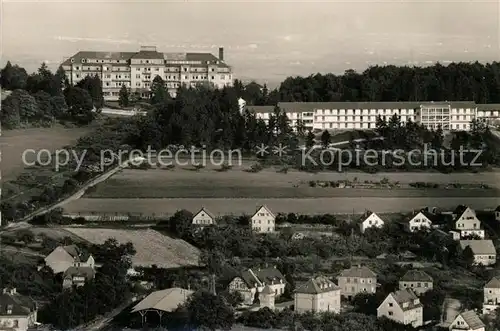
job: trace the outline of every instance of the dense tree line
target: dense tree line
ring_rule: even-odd
[[[75,86],[70,86],[62,67],[59,67],[54,75],[48,68],[44,62],[35,74],[28,75],[25,69],[7,62],[6,66],[0,72],[0,83],[3,89],[13,92],[2,101],[1,121],[4,128],[15,128],[25,125],[49,125],[55,120],[73,121],[83,125],[92,121],[94,117],[92,110],[102,108],[104,102],[101,81],[97,76],[87,76]]]

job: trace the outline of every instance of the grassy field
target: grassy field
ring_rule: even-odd
[[[92,243],[103,244],[107,238],[114,238],[120,243],[132,242],[137,252],[132,261],[135,266],[149,266],[155,263],[158,267],[169,268],[174,268],[184,266],[198,265],[199,250],[181,239],[175,239],[150,229],[144,230],[109,229],[99,228],[90,228],[72,227],[63,229],[69,232]]]
[[[217,216],[230,215],[253,214],[259,205],[266,204],[275,213],[323,214],[327,213],[336,214],[362,213],[367,209],[377,212],[384,213],[407,212],[427,206],[435,206],[445,210],[453,210],[458,204],[466,204],[475,209],[487,209],[494,208],[500,204],[500,197],[490,198],[480,198],[476,197],[464,198],[430,197],[410,198],[400,197],[378,198],[342,198],[320,198],[278,199],[267,198],[255,199],[250,198],[236,199],[202,199],[198,198],[188,199],[179,198],[175,199],[118,199],[114,198],[106,199],[94,199],[82,198],[68,203],[64,207],[66,213],[90,215],[92,212],[105,215],[119,214],[124,215],[129,213],[146,215],[167,216],[172,214],[181,209],[185,209],[194,212],[198,211],[203,205]]]
[[[32,149],[36,151],[43,149],[47,149],[53,151],[64,146],[72,144],[82,135],[89,132],[90,128],[72,128],[54,127],[52,128],[36,128],[13,130],[6,130],[2,131],[2,141],[0,145],[2,153],[2,180],[7,180],[12,179],[21,172],[24,167],[22,156],[23,152],[28,149]],[[36,159],[31,152],[27,156],[27,162],[34,162]]]
[[[232,169],[225,172],[216,171],[208,168],[197,171],[193,171],[181,168],[170,170],[155,169],[145,170],[138,170],[126,169],[87,192],[85,198],[223,198],[287,198],[332,197],[481,197],[495,197],[500,196],[499,191],[495,190],[459,189],[455,190],[437,189],[428,190],[406,189],[349,189],[310,187],[309,181],[320,181],[325,182],[342,180],[379,181],[386,178],[393,182],[397,181],[402,184],[421,181],[445,184],[449,183],[478,184],[483,183],[496,187],[500,186],[500,173],[492,172],[476,174],[462,173],[451,174],[431,173],[380,173],[376,174],[356,173],[319,173],[315,174],[296,171],[290,171],[286,174],[276,173],[275,169],[265,169],[257,173],[250,173],[237,169]]]

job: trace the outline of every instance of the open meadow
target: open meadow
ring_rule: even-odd
[[[182,240],[173,238],[154,230],[149,229],[133,230],[96,228],[71,227],[63,229],[94,244],[102,244],[109,238],[115,238],[119,243],[123,244],[129,242],[133,244],[137,252],[132,259],[133,266],[150,266],[154,264],[163,268],[173,268],[185,266],[198,266],[199,250],[193,246]]]
[[[363,182],[368,181],[379,182],[385,178],[392,182],[407,184],[413,182],[429,182],[443,184],[455,183],[468,184],[485,184],[496,188],[500,188],[500,172],[441,174],[443,173],[383,173],[372,174],[362,173],[342,173],[330,172],[310,173],[290,170],[287,174],[277,173],[276,169],[268,168],[256,173],[245,172],[240,167],[224,171],[206,167],[197,171],[187,168],[137,170],[125,169],[87,192],[85,198],[113,199],[120,198],[188,198],[192,199],[221,198],[253,198],[257,199],[278,198],[288,198],[365,197],[499,197],[500,193],[496,190],[460,189],[434,189],[430,190],[416,189],[344,189],[328,187],[311,187],[309,182],[354,181]]]
[[[66,128],[57,126],[50,128],[36,128],[9,130],[3,130],[0,145],[2,156],[2,181],[11,180],[21,173],[24,167],[22,156],[24,151],[30,149],[37,151],[43,149],[47,149],[53,151],[64,146],[73,144],[78,138],[91,130],[90,127],[80,128]],[[35,162],[36,158],[33,153],[29,153],[25,156],[28,162]]]

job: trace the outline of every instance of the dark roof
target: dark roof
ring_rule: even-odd
[[[391,293],[390,295],[392,295],[402,310],[409,310],[417,308],[422,306],[417,296],[413,292],[409,290],[403,289],[404,290],[399,290]],[[407,307],[403,307],[404,302],[405,303],[409,303]],[[415,304],[415,300],[418,300],[418,304]]]
[[[88,280],[93,279],[95,275],[95,271],[93,268],[89,267],[77,267],[73,266],[73,267],[68,268],[64,273],[63,279],[70,278],[77,276],[82,276],[86,278]]]
[[[164,58],[164,54],[156,51],[150,51],[142,50],[133,54],[131,58],[134,59],[159,59],[163,60]]]
[[[421,209],[423,210],[415,211],[413,212],[406,217],[402,220],[402,223],[407,223],[420,213],[421,213],[433,223],[437,216],[431,213],[426,209]]]
[[[433,282],[433,278],[423,271],[417,270],[410,270],[405,273],[405,275],[399,280],[402,281],[413,282],[417,281],[429,282]]]
[[[340,277],[349,277],[370,278],[375,278],[377,275],[371,270],[367,267],[366,266],[362,266],[360,267],[356,266],[348,269],[343,270],[339,276]]]
[[[0,316],[7,315],[7,309],[13,310],[11,315],[19,315],[24,316],[37,309],[37,305],[30,297],[24,296],[16,292],[15,293],[15,289],[4,289],[3,293],[0,296]]]
[[[253,288],[256,282],[260,287],[264,282],[266,285],[274,282],[278,282],[282,281],[285,282],[285,279],[281,272],[275,267],[260,269],[255,270],[249,269],[241,272],[240,276],[245,282],[249,287]]]
[[[252,216],[252,217],[256,215],[262,208],[266,209],[269,214],[271,214],[271,216],[275,217],[274,213],[265,205],[260,205],[262,206],[259,206],[255,212]]]
[[[367,210],[360,216],[359,221],[362,222],[363,222],[369,217],[373,214],[375,213],[371,212],[373,211]]]
[[[456,219],[460,218],[465,211],[466,211],[468,207],[464,205],[458,205],[455,209],[453,213],[455,216],[456,214],[455,219]]]
[[[453,107],[476,107],[475,102],[471,101],[432,102],[404,102],[399,102],[280,102],[279,104],[280,108],[290,112],[298,112],[313,111],[317,109],[415,109],[420,108],[421,105],[425,106],[428,105],[449,105]]]
[[[317,278],[312,278],[297,288],[295,292],[297,293],[314,294],[318,294],[326,292],[335,291],[340,289],[336,284],[327,278],[322,276],[315,277]]]
[[[78,248],[76,245],[70,245],[66,246],[63,246],[63,249],[77,261],[86,262],[90,256],[91,255],[87,252]]]
[[[257,106],[247,105],[246,108],[252,113],[273,113],[275,107],[273,106]]]
[[[500,205],[498,206],[497,206],[495,210],[496,212],[500,212]]]
[[[485,288],[500,288],[500,279],[497,277],[493,277],[485,286]]]
[[[269,295],[271,294],[275,294],[275,292],[268,286],[270,285],[266,285],[262,291],[261,294],[265,294]]]
[[[500,110],[500,104],[477,104],[478,110]]]
[[[485,325],[478,316],[473,310],[468,310],[470,311],[465,311],[459,314],[461,315],[464,320],[471,329],[476,329],[484,327]]]
[[[94,51],[81,51],[64,61],[62,65],[71,65],[71,58],[73,58],[75,63],[82,63],[81,60],[84,59],[99,59],[122,60],[128,60],[137,52],[108,52],[102,51],[98,52]]]

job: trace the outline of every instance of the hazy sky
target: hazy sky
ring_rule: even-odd
[[[2,1],[2,65],[7,59],[20,64],[30,71],[36,69],[42,61],[48,61],[53,67],[79,50],[134,51],[141,45],[155,45],[163,52],[209,51],[217,55],[217,47],[224,46],[226,62],[233,66],[236,77],[256,79],[273,83],[291,75],[306,75],[317,72],[329,72],[340,73],[349,68],[363,70],[371,64],[424,64],[439,61],[446,63],[450,61],[485,61],[500,60],[500,1],[408,1],[278,1],[164,1]]]

